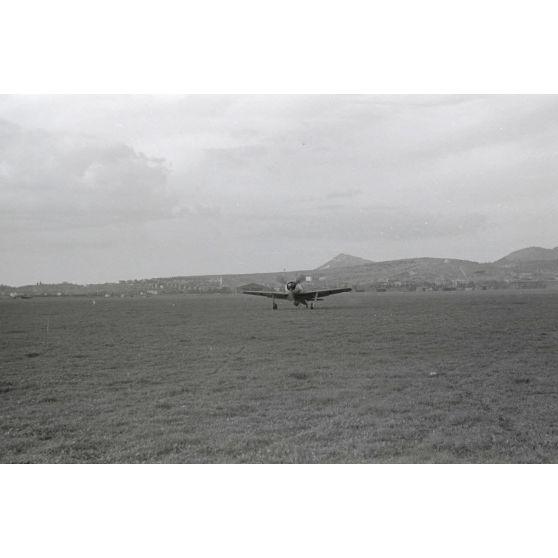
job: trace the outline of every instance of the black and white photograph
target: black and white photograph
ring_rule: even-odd
[[[557,461],[556,391],[558,290],[558,189],[558,95],[321,95],[49,96],[1,96],[2,296],[2,462],[52,463],[545,463]]]
[[[552,547],[558,449],[558,85],[555,74],[556,12],[546,0],[454,3],[438,0],[381,2],[288,0],[276,5],[252,0],[191,2],[28,0],[3,6],[0,28],[0,443],[2,553],[8,556],[361,556],[547,556]]]

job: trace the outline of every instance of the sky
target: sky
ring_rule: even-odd
[[[341,252],[377,261],[428,256],[491,262],[514,250],[533,245],[548,247],[558,246],[558,95],[193,95],[189,96],[63,95],[18,96],[0,95],[0,283],[9,285],[69,281],[83,284],[128,279],[182,275],[266,272],[315,268]]]

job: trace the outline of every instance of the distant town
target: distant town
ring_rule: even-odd
[[[340,254],[316,269],[286,272],[193,276],[122,280],[112,283],[79,285],[71,283],[47,284],[40,282],[19,287],[0,285],[0,296],[15,298],[50,297],[147,297],[171,294],[237,294],[244,290],[271,289],[282,290],[286,281],[302,274],[307,288],[352,287],[356,292],[421,291],[458,291],[500,289],[558,289],[558,248],[550,249],[532,247],[516,251],[495,262],[481,263],[464,260],[437,258],[419,258],[376,262],[345,254]]]

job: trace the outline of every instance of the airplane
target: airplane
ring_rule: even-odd
[[[304,276],[299,276],[296,280],[287,282],[285,286],[285,292],[273,291],[241,291],[245,294],[268,297],[272,299],[272,309],[277,310],[276,300],[290,300],[297,307],[301,304],[308,308],[313,309],[315,302],[323,300],[324,297],[340,293],[353,291],[351,288],[346,288],[324,289],[305,292],[301,284],[304,280]],[[309,301],[310,306],[307,305]]]

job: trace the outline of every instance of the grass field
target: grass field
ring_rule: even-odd
[[[312,311],[283,304],[273,313],[270,300],[244,296],[187,296],[122,299],[41,299],[0,301],[0,462],[186,462],[295,462],[558,462],[558,292],[495,291],[458,293],[352,293],[330,298]]]

